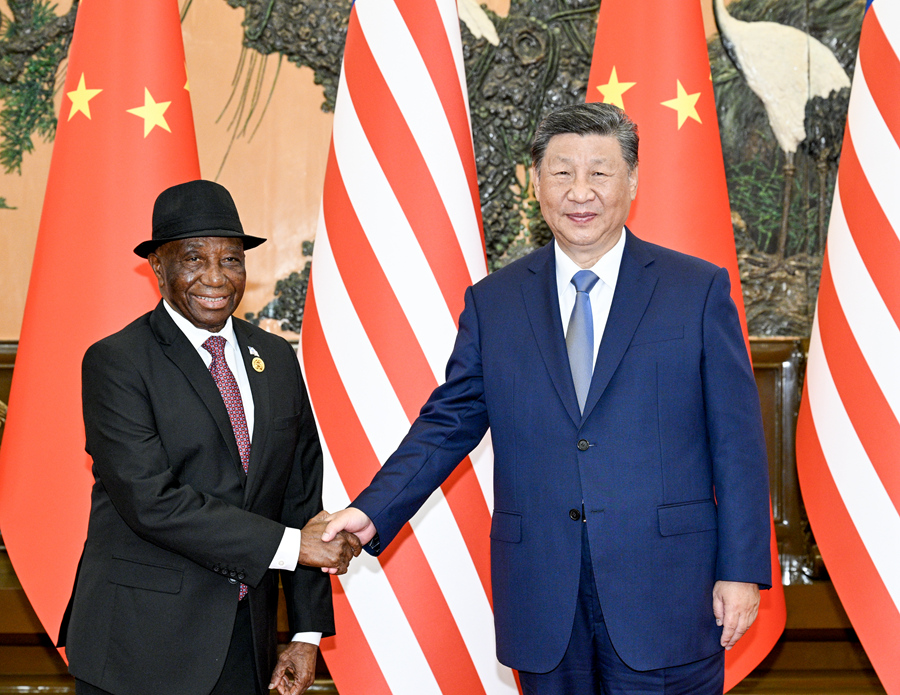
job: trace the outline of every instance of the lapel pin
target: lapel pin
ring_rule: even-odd
[[[263,372],[265,368],[264,361],[258,356],[253,358],[252,363],[251,363],[254,370],[258,372]]]
[[[254,347],[250,346],[248,346],[248,350],[250,354],[256,357],[260,357],[258,352]]]

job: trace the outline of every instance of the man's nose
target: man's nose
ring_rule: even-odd
[[[204,269],[202,280],[205,285],[212,287],[218,287],[224,285],[226,281],[226,276],[218,263],[208,263]]]
[[[583,176],[578,176],[573,182],[568,195],[569,199],[575,202],[583,203],[594,198],[596,194],[591,186],[587,177]]]

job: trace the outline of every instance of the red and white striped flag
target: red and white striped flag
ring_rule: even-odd
[[[325,452],[325,507],[332,511],[343,508],[364,488],[399,443],[429,395],[440,382],[454,341],[465,288],[487,274],[456,0],[356,0],[351,12],[299,352]],[[363,554],[334,586],[338,636],[322,643],[327,663],[341,694],[415,693],[458,694],[517,692],[513,674],[496,662],[489,571],[489,527],[492,502],[491,459],[486,441],[455,471],[378,560]]]
[[[876,2],[868,8],[863,25],[829,229],[797,435],[797,456],[801,487],[810,522],[830,576],[851,621],[887,693],[900,693],[900,420],[900,194],[900,59],[900,6],[895,2]]]

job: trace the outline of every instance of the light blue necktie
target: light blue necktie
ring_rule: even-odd
[[[576,301],[568,325],[566,336],[566,343],[574,385],[580,409],[583,412],[593,372],[593,319],[589,292],[599,279],[597,275],[588,269],[576,272],[571,281],[576,289]]]

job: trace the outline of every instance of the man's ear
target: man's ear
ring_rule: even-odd
[[[152,271],[157,279],[160,289],[162,289],[164,282],[163,262],[155,252],[152,252],[148,255],[147,259]]]
[[[636,163],[633,168],[629,173],[629,180],[631,196],[631,199],[634,200],[636,196],[638,185],[638,164]]]

